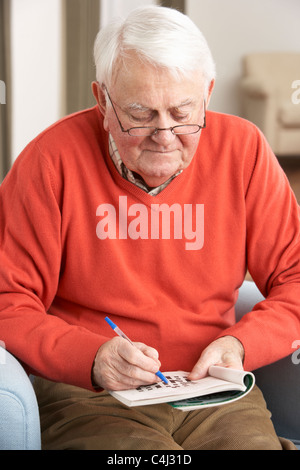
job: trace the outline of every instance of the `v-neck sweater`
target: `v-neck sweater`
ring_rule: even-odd
[[[95,107],[64,118],[34,139],[21,154],[0,188],[0,338],[9,350],[21,360],[29,372],[54,380],[92,389],[91,374],[94,359],[99,347],[115,335],[104,320],[107,315],[134,341],[142,342],[158,350],[163,371],[192,369],[205,347],[220,336],[231,335],[239,339],[245,348],[245,369],[251,370],[279,359],[293,352],[292,342],[300,336],[299,207],[285,176],[264,137],[254,125],[237,117],[208,111],[206,130],[202,131],[197,151],[190,165],[159,194],[153,197],[121,176],[109,156],[108,139],[99,110]],[[266,299],[239,322],[235,322],[235,303],[247,268]]]

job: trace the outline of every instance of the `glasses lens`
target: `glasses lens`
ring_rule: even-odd
[[[153,135],[156,131],[156,128],[154,127],[142,127],[138,128],[133,128],[129,130],[129,135],[132,136],[142,137],[145,136],[149,136]]]
[[[202,128],[198,125],[185,125],[181,126],[177,126],[173,128],[173,130],[174,134],[179,135],[185,135],[197,133]]]
[[[175,135],[185,135],[197,133],[202,128],[198,125],[181,125],[183,126],[177,126],[168,130],[172,131]],[[145,136],[150,136],[156,133],[157,129],[154,127],[142,127],[138,128],[131,128],[128,132],[130,136],[142,137]]]

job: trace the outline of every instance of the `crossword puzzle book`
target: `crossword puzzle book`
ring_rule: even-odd
[[[175,408],[187,411],[212,406],[219,406],[228,402],[238,400],[250,392],[254,385],[255,381],[254,375],[250,372],[225,368],[216,366],[212,366],[209,370],[209,376],[197,381],[189,381],[187,372],[180,371],[164,373],[169,383],[158,382],[149,386],[142,386],[136,389],[110,392],[114,397],[129,407],[136,406],[149,405],[159,403],[168,403]]]

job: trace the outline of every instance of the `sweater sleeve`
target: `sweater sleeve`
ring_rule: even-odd
[[[0,187],[0,208],[1,212],[0,231],[0,338],[5,344],[7,349],[19,359],[31,373],[42,376],[54,381],[59,381],[90,389],[92,389],[91,376],[92,365],[97,351],[104,340],[85,328],[70,325],[61,319],[47,313],[56,294],[59,281],[61,261],[61,222],[60,193],[49,162],[39,151],[38,143],[32,143],[25,149]]]
[[[262,134],[258,131],[254,166],[246,193],[246,215],[247,237],[246,250],[248,269],[254,281],[266,299],[258,304],[234,326],[226,330],[222,335],[232,335],[239,339],[245,347],[245,369],[252,370],[274,362],[293,353],[293,342],[300,339],[300,230],[299,207],[288,181],[277,160]]]

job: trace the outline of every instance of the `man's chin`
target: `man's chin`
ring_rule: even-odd
[[[148,186],[151,187],[157,187],[163,184],[172,178],[179,171],[175,170],[174,172],[163,173],[163,172],[158,174],[144,175],[145,176],[140,175]]]

